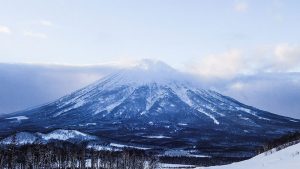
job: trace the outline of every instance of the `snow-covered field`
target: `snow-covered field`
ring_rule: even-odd
[[[110,146],[118,148],[132,148],[136,149],[145,150],[151,149],[152,148],[143,147],[133,146],[120,144],[114,143],[110,143]]]
[[[188,165],[178,164],[174,164],[160,163],[159,165],[158,163],[157,169],[190,169],[188,168],[192,169],[196,167],[193,165]]]
[[[263,153],[248,160],[231,164],[222,166],[206,167],[199,167],[196,169],[300,169],[300,143],[297,144],[289,147],[288,147],[277,152],[270,153],[271,152]]]

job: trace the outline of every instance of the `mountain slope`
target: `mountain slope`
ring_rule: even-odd
[[[196,150],[202,154],[208,154],[212,156],[235,156],[239,155],[250,157],[254,155],[256,148],[268,140],[279,137],[289,132],[300,131],[300,120],[280,116],[245,105],[233,99],[210,90],[202,89],[200,84],[190,77],[177,71],[161,62],[151,62],[147,61],[136,67],[113,74],[89,86],[41,107],[4,116],[0,118],[0,136],[6,136],[16,131],[47,132],[57,129],[77,130],[95,135],[108,142],[114,141],[149,146],[162,149],[178,148],[188,150]]]

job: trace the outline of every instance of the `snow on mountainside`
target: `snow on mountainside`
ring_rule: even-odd
[[[37,142],[38,137],[34,134],[27,132],[21,132],[19,133],[15,134],[17,135],[7,137],[0,141],[0,144],[15,144],[20,145],[31,144],[35,142],[36,140]]]
[[[15,117],[10,117],[5,119],[12,120],[17,120],[15,121],[20,122],[22,120],[26,120],[29,118],[25,116],[17,116]]]
[[[300,167],[300,143],[299,142],[298,144],[288,147],[277,152],[270,153],[266,152],[252,158],[248,160],[231,164],[222,166],[206,167],[201,167],[198,169],[285,169],[283,168],[290,169],[299,169]]]
[[[93,136],[74,130],[64,130],[58,129],[46,134],[40,133],[38,133],[20,132],[5,138],[0,141],[0,144],[12,144],[21,145],[37,143],[47,143],[47,142],[52,140],[69,141],[77,141],[77,142],[89,140],[97,140],[97,137]]]
[[[59,129],[76,130],[95,135],[109,143],[115,142],[144,147],[150,146],[166,150],[174,148],[186,151],[196,151],[195,155],[224,156],[236,156],[241,154],[246,157],[254,156],[257,148],[270,139],[277,138],[289,132],[300,131],[300,120],[272,114],[241,103],[231,98],[210,90],[203,89],[198,81],[189,75],[179,72],[162,62],[144,61],[138,66],[112,74],[84,88],[74,92],[46,105],[32,109],[1,116],[0,121],[0,137],[6,137],[14,131],[47,132]],[[65,132],[59,132],[59,134],[50,137],[65,139]]]
[[[94,140],[97,138],[93,136],[74,130],[65,130],[59,129],[61,130],[56,130],[51,132],[47,134],[38,133],[39,136],[44,140],[63,140],[63,141],[71,139],[81,140]]]

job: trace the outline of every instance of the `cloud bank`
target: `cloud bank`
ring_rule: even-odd
[[[282,115],[296,118],[300,118],[300,107],[299,103],[300,97],[300,73],[264,73],[259,75],[241,76],[229,81],[224,81],[220,83],[217,83],[215,89],[224,94],[234,98],[243,103],[274,113]]]
[[[231,79],[243,75],[259,74],[264,73],[296,72],[300,72],[300,45],[296,44],[282,43],[282,44],[263,46],[256,47],[250,50],[236,49],[231,49],[227,51],[206,56],[200,58],[192,63],[187,65],[187,70],[192,73],[197,74],[205,78],[212,78]]]
[[[93,82],[114,70],[111,68],[104,66],[92,67],[94,66],[84,66],[80,67],[76,66],[48,65],[19,64],[0,64],[0,77],[1,81],[0,86],[0,114],[13,112],[27,108],[40,105],[51,101],[85,86]]]

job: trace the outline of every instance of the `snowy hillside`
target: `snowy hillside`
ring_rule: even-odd
[[[21,145],[30,144],[34,143],[38,139],[36,135],[37,134],[33,134],[28,132],[21,132],[14,135],[15,136],[10,136],[1,140],[0,143],[1,144],[14,144]]]
[[[46,134],[40,133],[38,133],[20,132],[5,138],[0,141],[0,144],[12,144],[21,145],[37,143],[46,143],[50,141],[57,140],[64,141],[77,142],[89,140],[89,141],[96,140],[97,140],[97,137],[93,136],[74,130],[66,130],[58,129]]]
[[[299,169],[300,167],[300,143],[299,142],[298,144],[288,147],[277,152],[270,153],[263,153],[248,160],[231,164],[229,165],[210,167],[201,167],[198,169]]]

